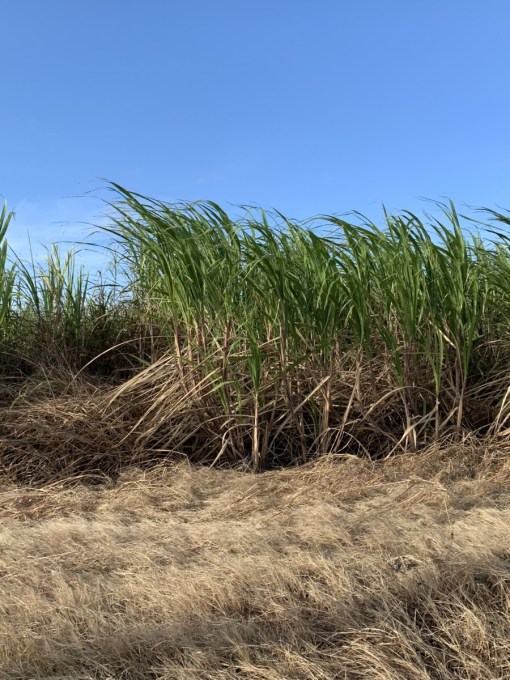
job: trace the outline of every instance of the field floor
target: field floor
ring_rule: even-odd
[[[379,463],[334,457],[300,468],[257,474],[178,465],[123,472],[117,482],[100,485],[47,485],[38,489],[3,487],[0,496],[0,680],[42,679],[265,680],[387,679],[404,680],[462,678],[476,680],[510,677],[510,454],[508,445],[495,443],[403,456]]]

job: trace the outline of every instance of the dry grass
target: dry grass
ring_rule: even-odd
[[[440,206],[440,218],[424,221],[408,212],[386,217],[382,228],[364,220],[354,225],[329,215],[299,225],[276,213],[248,209],[235,222],[215,203],[171,206],[112,185],[111,268],[93,280],[71,255],[50,247],[45,263],[9,261],[5,235],[11,216],[4,207],[0,218],[0,680],[282,679],[479,680],[510,677],[510,333],[510,249],[506,232],[490,244],[468,230],[452,203]],[[509,216],[491,213],[501,227]]]
[[[56,678],[81,679],[227,680],[243,678],[271,680],[351,678],[425,680],[509,678],[510,672],[510,462],[508,447],[493,442],[490,447],[466,446],[374,463],[357,459],[328,457],[302,468],[257,474],[194,467],[184,463],[145,471],[133,468],[122,473],[117,482],[99,486],[48,484],[38,488],[5,486],[0,496],[0,677],[4,680]]]

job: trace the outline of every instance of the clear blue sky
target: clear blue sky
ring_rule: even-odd
[[[102,208],[92,198],[73,198],[103,185],[102,178],[111,179],[137,191],[168,200],[212,199],[222,204],[254,203],[276,208],[297,219],[317,214],[358,210],[376,217],[383,201],[390,210],[428,208],[418,198],[451,198],[461,204],[510,207],[510,1],[498,0],[190,0],[1,0],[0,194],[18,214],[9,239],[21,248],[27,228],[36,242],[81,237],[80,220],[91,220]]]

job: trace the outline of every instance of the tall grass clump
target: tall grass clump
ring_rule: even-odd
[[[119,248],[135,307],[143,310],[166,344],[167,352],[118,391],[111,406],[122,409],[127,398],[140,405],[140,418],[132,428],[139,441],[156,451],[185,453],[194,459],[210,462],[248,462],[256,467],[294,462],[325,452],[366,454],[377,458],[444,439],[503,432],[508,426],[510,287],[510,250],[504,237],[492,243],[467,230],[453,204],[439,204],[440,216],[423,220],[413,213],[387,214],[382,228],[365,219],[356,225],[334,216],[323,216],[305,225],[262,210],[246,209],[235,220],[214,203],[169,205],[114,186],[114,215],[109,230]]]
[[[357,216],[355,223],[329,214],[301,224],[278,213],[244,207],[234,219],[214,202],[170,205],[113,185],[109,232],[114,259],[109,273],[93,276],[79,264],[79,254],[50,246],[43,262],[24,261],[10,253],[5,236],[12,216],[4,206],[0,218],[0,371],[2,397],[14,398],[5,385],[55,378],[76,385],[76,374],[105,386],[103,416],[124,443],[151,457],[178,454],[199,462],[248,465],[257,469],[300,462],[325,453],[386,457],[395,451],[414,450],[432,443],[475,437],[508,435],[510,429],[510,237],[505,233],[510,217],[492,212],[498,226],[476,232],[477,223],[460,217],[453,204],[437,204],[436,217],[385,213],[382,226]]]
[[[6,204],[4,204],[0,213],[0,336],[3,340],[9,335],[13,294],[15,283],[15,268],[9,263],[8,254],[8,244],[6,238],[6,233],[13,216],[13,212],[8,212]]]
[[[94,277],[78,262],[80,254],[72,249],[65,252],[55,244],[46,249],[46,256],[43,261],[36,261],[33,255],[28,261],[22,259],[10,250],[6,237],[7,230],[14,216],[5,205],[0,214],[0,373],[3,387],[5,382],[17,383],[33,376],[59,373],[69,379],[73,373],[86,367],[109,378],[117,363],[120,370],[128,364],[126,351],[115,352],[117,346],[124,347],[129,342],[129,350],[136,355],[131,363],[139,366],[138,346],[134,340],[138,319],[134,319],[130,293],[125,291],[112,270]]]

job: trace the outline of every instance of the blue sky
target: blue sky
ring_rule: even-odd
[[[293,218],[358,210],[372,217],[380,216],[382,202],[391,210],[429,208],[419,198],[451,198],[460,204],[510,207],[510,3],[506,0],[255,0],[186,0],[1,0],[0,194],[17,213],[9,238],[15,248],[25,249],[27,229],[34,243],[83,238],[83,222],[93,221],[103,209],[97,198],[106,178],[165,201],[211,199],[223,205],[249,203],[276,208]]]

